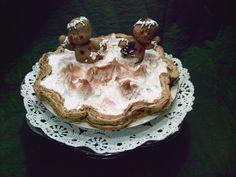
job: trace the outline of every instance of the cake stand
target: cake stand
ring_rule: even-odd
[[[29,125],[32,130],[40,135],[45,136],[58,142],[63,143],[68,146],[75,147],[86,153],[88,156],[97,157],[108,158],[126,151],[129,151],[139,147],[153,144],[163,140],[177,133],[187,113],[192,110],[192,107],[194,99],[194,86],[190,80],[190,76],[188,70],[182,67],[182,64],[180,60],[172,57],[172,55],[165,54],[167,58],[170,58],[178,67],[180,72],[179,87],[176,97],[171,107],[157,116],[158,117],[146,123],[136,126],[115,131],[108,131],[96,129],[81,127],[80,126],[64,122],[48,110],[36,96],[32,87],[37,77],[39,70],[39,64],[37,63],[33,66],[32,71],[27,74],[21,86],[21,93],[26,111],[26,118]]]

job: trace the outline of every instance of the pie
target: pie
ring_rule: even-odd
[[[155,49],[146,50],[143,61],[138,63],[136,58],[124,58],[121,54],[121,49],[118,44],[125,34],[112,34],[101,37],[107,48],[99,54],[103,56],[103,58],[94,63],[81,63],[76,60],[74,52],[60,47],[54,52],[45,53],[39,61],[40,65],[40,70],[36,80],[33,86],[37,97],[44,103],[50,106],[59,118],[67,122],[71,122],[76,123],[85,122],[94,127],[107,130],[117,130],[128,127],[131,123],[150,115],[154,115],[163,111],[170,107],[173,100],[170,91],[173,86],[177,83],[179,76],[179,72],[178,67],[174,64],[172,60],[166,57],[163,50],[160,46]]]

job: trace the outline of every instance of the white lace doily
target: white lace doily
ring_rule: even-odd
[[[24,105],[27,112],[26,117],[31,125],[42,130],[47,136],[55,140],[73,147],[87,147],[99,154],[110,153],[115,153],[133,149],[143,144],[148,141],[160,141],[173,134],[179,130],[179,126],[188,112],[192,109],[194,98],[194,87],[190,80],[190,76],[187,69],[183,68],[180,60],[169,55],[165,54],[169,58],[171,58],[178,67],[180,71],[179,89],[175,101],[170,109],[160,115],[155,119],[145,124],[135,127],[124,129],[117,131],[106,131],[94,129],[87,129],[78,127],[64,122],[55,116],[45,108],[41,102],[36,97],[32,86],[36,79],[39,69],[39,64],[37,63],[33,66],[32,71],[27,74],[21,86],[21,94],[23,97]]]

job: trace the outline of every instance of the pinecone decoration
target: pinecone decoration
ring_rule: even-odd
[[[122,56],[124,57],[128,56],[132,56],[135,52],[136,51],[135,47],[135,43],[133,42],[128,42],[128,43],[125,47],[121,49]]]

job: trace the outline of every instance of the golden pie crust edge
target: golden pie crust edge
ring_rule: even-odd
[[[118,130],[126,127],[133,122],[146,116],[156,114],[161,112],[165,110],[169,107],[173,100],[171,96],[170,90],[172,86],[176,84],[179,78],[179,71],[176,65],[169,59],[164,56],[164,49],[159,45],[156,49],[159,53],[163,61],[167,63],[167,73],[161,73],[159,77],[160,77],[160,81],[162,90],[162,94],[160,98],[155,100],[151,103],[140,101],[131,104],[126,108],[122,114],[116,115],[107,115],[99,112],[91,106],[83,106],[79,109],[73,109],[69,110],[64,107],[64,100],[62,96],[57,92],[51,89],[43,87],[40,83],[46,76],[50,75],[51,71],[51,67],[48,62],[48,57],[52,54],[62,53],[60,46],[55,52],[50,52],[43,54],[39,61],[40,68],[39,73],[33,86],[35,92],[37,97],[43,102],[51,106],[57,115],[62,119],[67,122],[73,123],[82,122],[87,122],[92,126],[100,129],[109,130]],[[116,37],[123,36],[123,34],[117,34]]]

